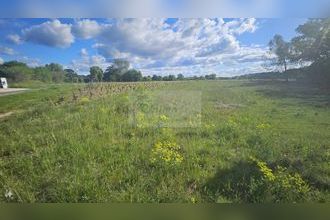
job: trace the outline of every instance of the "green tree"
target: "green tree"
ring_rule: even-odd
[[[104,80],[107,81],[121,81],[123,80],[122,77],[129,69],[130,65],[128,61],[121,59],[115,59],[112,65],[107,68],[104,74]]]
[[[114,68],[120,71],[120,75],[122,75],[128,71],[130,66],[130,64],[127,60],[121,59],[115,59],[113,64]]]
[[[175,81],[176,79],[175,75],[167,75],[169,76],[165,76],[161,79],[163,79],[163,81]]]
[[[104,73],[104,75],[103,80],[106,81],[112,81],[110,82],[120,81],[120,75],[118,69],[115,68],[114,65],[110,65],[112,66],[107,67]]]
[[[142,77],[142,73],[141,72],[134,69],[130,69],[132,70],[129,70],[123,74],[122,79],[121,81],[130,82],[137,81],[141,81]]]
[[[277,57],[273,60],[275,61],[271,64],[274,65],[279,66],[284,68],[284,71],[288,70],[287,69],[288,63],[290,59],[290,44],[284,40],[282,36],[280,35],[275,35],[271,41],[268,43],[270,52],[274,54]]]
[[[46,68],[51,72],[52,77],[52,81],[56,83],[59,83],[64,81],[65,77],[65,73],[62,66],[60,64],[54,63],[49,63],[51,64],[46,64],[45,67]]]
[[[33,79],[35,80],[38,80],[44,82],[48,82],[48,83],[52,81],[52,74],[50,70],[48,68],[44,67],[37,67],[35,68],[34,69]]]
[[[177,80],[184,80],[184,75],[182,74],[178,74],[177,76]]]
[[[151,79],[154,81],[161,81],[162,80],[162,76],[154,75],[153,75]]]
[[[325,60],[329,60],[330,56],[330,18],[325,19],[311,19],[304,24],[300,25],[296,30],[299,35],[291,40],[292,47],[293,61],[310,61],[312,62]]]
[[[145,76],[141,79],[144,81],[151,81],[152,80],[151,76],[147,75],[149,76]]]
[[[100,67],[96,66],[92,66],[90,69],[90,74],[92,81],[102,81],[103,77],[104,73],[103,75],[103,71]]]
[[[0,76],[8,78],[9,81],[16,82],[20,82],[28,80],[32,78],[33,76],[33,69],[29,67],[24,63],[15,61],[8,61],[10,62],[6,62],[0,66]]]
[[[76,83],[80,81],[80,77],[79,76],[74,70],[70,69],[66,69],[64,70],[65,74],[65,82],[69,82]]]
[[[209,75],[205,75],[205,79],[211,80],[215,80],[216,78],[216,74],[211,74]]]

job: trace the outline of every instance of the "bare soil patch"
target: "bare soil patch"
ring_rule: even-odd
[[[12,111],[10,112],[4,113],[0,113],[0,119],[7,117],[13,114],[15,112]]]

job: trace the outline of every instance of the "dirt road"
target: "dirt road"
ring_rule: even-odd
[[[29,89],[23,88],[10,88],[4,89],[0,88],[0,96],[4,96],[14,94],[23,92],[28,90]]]

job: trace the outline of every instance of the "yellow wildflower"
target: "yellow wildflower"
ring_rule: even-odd
[[[157,162],[164,163],[167,165],[176,165],[180,164],[183,160],[183,156],[181,154],[181,150],[180,146],[173,142],[167,141],[163,141],[165,142],[157,142],[154,146],[151,152],[151,156],[150,161],[153,163]]]
[[[166,122],[168,119],[169,118],[165,115],[160,115],[160,120],[164,122]]]
[[[255,127],[260,130],[264,130],[270,128],[271,127],[270,124],[266,123],[263,123],[259,124]]]

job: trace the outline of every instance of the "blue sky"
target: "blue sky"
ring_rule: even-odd
[[[215,73],[221,76],[230,76],[263,71],[263,62],[268,55],[267,44],[274,34],[281,34],[288,41],[295,35],[295,28],[306,21],[306,19],[291,19],[287,18],[275,19],[256,19],[252,18],[242,19],[162,19],[158,18],[144,19],[135,19],[0,19],[0,61],[18,60],[25,62],[32,66],[42,65],[52,62],[60,63],[66,68],[71,68],[82,74],[88,74],[89,66],[98,65],[104,69],[111,64],[112,60],[116,58],[128,59],[133,67],[141,70],[144,75],[158,74],[162,75],[183,73],[185,75],[201,75]]]

